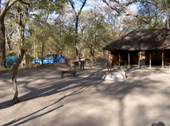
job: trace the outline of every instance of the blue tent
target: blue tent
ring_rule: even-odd
[[[7,67],[10,67],[14,65],[14,63],[15,65],[18,60],[17,56],[16,55],[14,56],[8,56],[6,57],[6,61]]]

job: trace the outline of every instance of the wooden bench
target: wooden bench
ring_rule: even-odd
[[[71,73],[75,78],[76,71],[74,70],[62,70],[61,73],[61,78],[63,78],[65,73]]]

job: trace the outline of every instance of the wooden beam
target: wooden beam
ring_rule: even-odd
[[[164,68],[164,51],[162,51],[162,68]]]
[[[141,66],[140,61],[141,52],[138,52],[138,68],[142,67]]]
[[[151,52],[149,52],[149,67],[151,68],[152,59],[151,58]]]
[[[128,52],[128,68],[130,68],[130,52]]]
[[[119,57],[119,66],[120,68],[120,63],[121,59],[120,52],[118,53]]]

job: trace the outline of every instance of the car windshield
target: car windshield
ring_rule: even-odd
[[[43,58],[47,60],[48,59],[52,59],[52,55],[48,55]]]
[[[54,59],[60,58],[58,55],[54,55]]]

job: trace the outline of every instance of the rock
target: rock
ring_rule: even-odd
[[[116,72],[112,72],[108,73],[108,72],[102,76],[102,80],[105,81],[114,81],[114,82],[118,81],[122,81],[126,80],[127,76],[125,72],[126,71],[118,71]]]

